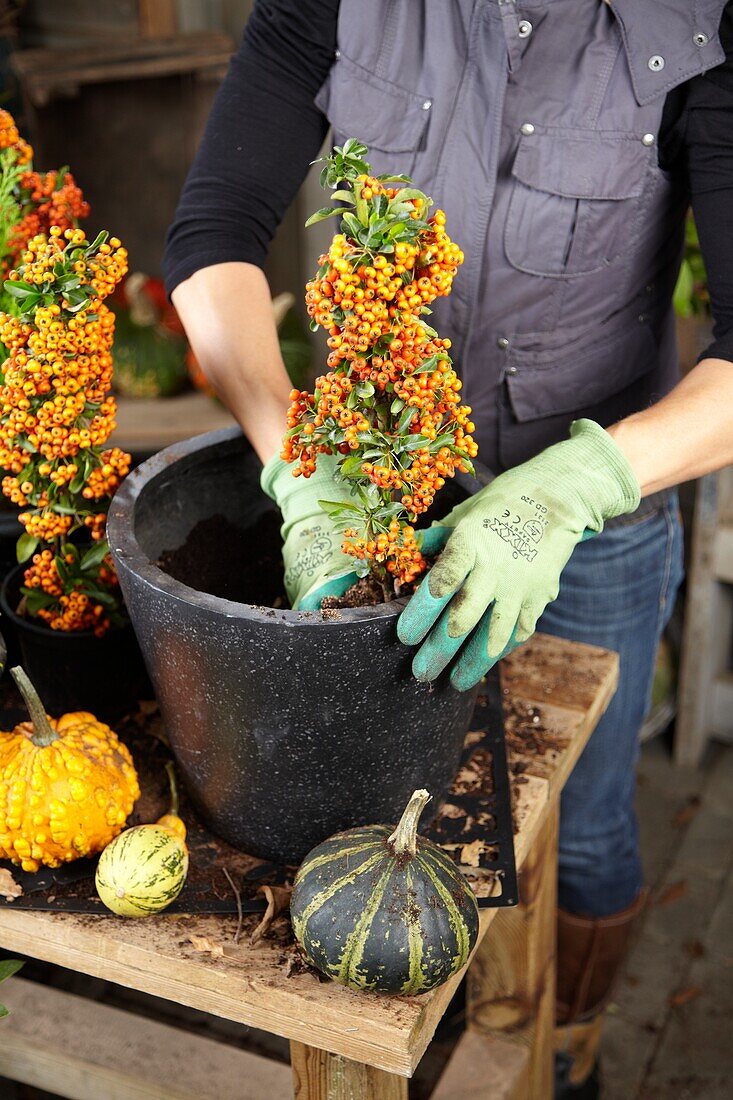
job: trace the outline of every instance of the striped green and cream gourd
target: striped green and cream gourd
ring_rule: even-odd
[[[431,795],[420,789],[413,794],[396,830],[384,825],[359,827],[337,834],[310,851],[296,875],[291,902],[291,916],[294,933],[310,964],[334,980],[353,989],[416,995],[440,985],[465,965],[478,936],[478,910],[474,895],[450,856],[434,843],[416,834],[420,815]]]
[[[96,873],[96,888],[101,901],[115,914],[126,917],[145,917],[161,912],[177,898],[185,884],[189,860],[188,850],[185,842],[186,830],[184,822],[178,815],[178,800],[173,766],[168,763],[167,767],[171,788],[171,809],[158,822],[131,827],[123,832],[105,848],[100,857]]]

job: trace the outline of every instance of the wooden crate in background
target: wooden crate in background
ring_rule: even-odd
[[[35,150],[35,163],[40,168],[70,165],[93,208],[88,229],[108,228],[123,239],[130,252],[131,268],[159,276],[164,238],[214,96],[227,67],[234,45],[228,35],[212,32],[162,38],[106,39],[89,48],[19,50],[12,61],[22,89],[30,138]]]

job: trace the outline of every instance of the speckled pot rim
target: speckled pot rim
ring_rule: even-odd
[[[280,622],[290,627],[332,629],[371,621],[398,617],[407,602],[407,597],[373,607],[343,609],[336,612],[281,610],[227,600],[195,589],[171,577],[150,560],[139,545],[134,528],[134,515],[137,500],[145,488],[174,464],[199,452],[231,442],[243,436],[240,428],[232,427],[205,433],[169,446],[142,463],[126,477],[113,499],[108,514],[108,537],[112,554],[118,568],[133,573],[153,589],[190,606],[195,606],[203,611],[231,618],[241,618],[269,623]]]

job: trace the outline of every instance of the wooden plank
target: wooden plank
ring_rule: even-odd
[[[711,733],[717,738],[730,742],[733,738],[733,672],[726,672],[717,677],[712,684],[711,721]]]
[[[138,0],[138,16],[140,32],[144,37],[156,37],[174,35],[177,29],[177,9],[176,0]]]
[[[716,576],[716,542],[721,509],[727,506],[727,488],[730,472],[724,471],[725,475],[711,474],[699,479],[696,496],[690,569],[688,579],[674,749],[676,762],[694,766],[698,764],[711,732],[712,683],[717,676],[726,671],[733,628],[733,588],[720,583]]]
[[[713,568],[718,579],[733,585],[733,525],[726,524],[719,527],[715,542]]]
[[[537,634],[530,641],[501,662],[501,686],[505,702],[513,699],[538,706],[549,741],[562,742],[563,748],[531,760],[526,773],[549,779],[551,798],[562,790],[589,738],[616,691],[619,672],[618,654],[597,647],[578,643],[568,643],[551,635]]]
[[[657,870],[652,896],[614,993],[612,1011],[607,1014],[601,1048],[605,1100],[672,1100],[683,1093],[706,1100],[716,1100],[731,1091],[716,1092],[706,1074],[715,1075],[727,1050],[729,1078],[731,1010],[729,1006],[733,921],[721,905],[730,887],[733,864],[733,810],[730,793],[733,783],[733,752],[728,748],[714,749],[703,770],[671,768],[660,745],[657,758],[650,761],[647,747],[642,754],[640,775],[648,777],[638,801],[644,862],[652,839],[667,846],[670,858],[654,860]],[[692,991],[688,1003],[674,1003],[684,991]],[[659,802],[667,802],[660,816]],[[676,1077],[676,1093],[669,1078]],[[644,1077],[651,1072],[654,1085]],[[721,984],[712,984],[717,973]]]
[[[527,1100],[529,1087],[529,1049],[499,1037],[466,1030],[456,1047],[429,1100],[489,1100]]]
[[[237,919],[218,916],[164,916],[148,921],[125,921],[113,917],[21,911],[6,907],[0,911],[0,946],[252,1026],[402,1076],[413,1073],[461,977],[422,997],[366,997],[303,973],[289,977],[280,947],[265,940],[256,947],[232,944]],[[559,784],[553,785],[551,763],[564,774],[563,751],[549,763],[546,779],[527,775],[528,782],[518,789],[518,832],[515,838],[519,866],[524,863],[546,812],[559,793]],[[585,670],[583,688],[591,714],[598,714],[609,692],[609,670],[616,666],[611,654],[552,638],[540,642],[553,667],[572,666],[572,655],[580,648]],[[571,702],[564,719],[574,731],[564,752],[578,754],[592,731],[580,708],[577,683],[567,684]],[[513,657],[512,681],[519,700],[522,682],[533,684],[533,662],[526,651]],[[498,916],[505,919],[505,910],[482,910],[481,936]],[[561,683],[556,683],[553,696],[553,716],[563,722]],[[190,936],[202,937],[218,949],[214,955],[197,950]],[[595,692],[589,687],[594,675]]]
[[[545,1100],[553,1094],[553,1047],[557,874],[559,806],[550,806],[541,832],[524,865],[520,885],[521,904],[515,909],[506,909],[499,912],[492,935],[485,939],[467,976],[467,1001],[469,1026],[483,1032],[501,1033],[526,1047],[529,1052],[529,1081],[528,1100]]]
[[[408,1100],[408,1083],[405,1078],[373,1068],[367,1065],[296,1042],[291,1042],[291,1060],[295,1100]]]
[[[125,450],[143,452],[152,452],[204,432],[234,426],[234,418],[224,406],[202,392],[192,391],[171,398],[131,399],[117,398],[117,427],[112,436],[112,443]]]
[[[229,36],[209,32],[192,35],[176,35],[169,38],[148,38],[137,41],[122,40],[76,49],[55,50],[43,49],[24,50],[13,54],[11,64],[22,85],[24,93],[35,107],[43,107],[56,98],[77,95],[81,87],[90,84],[105,84],[118,81],[130,81],[201,72],[211,72],[223,77],[233,50],[233,43]]]
[[[204,1037],[82,997],[22,979],[14,979],[6,988],[11,1015],[4,1021],[0,1046],[0,1075],[73,1100],[189,1100],[210,1097],[219,1100],[284,1100],[291,1095],[291,1076],[287,1066]]]

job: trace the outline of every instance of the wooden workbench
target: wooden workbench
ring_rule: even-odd
[[[430,993],[414,997],[389,997],[356,993],[318,980],[311,972],[286,976],[280,948],[264,939],[257,945],[232,943],[237,918],[214,916],[164,916],[145,921],[126,921],[110,916],[59,914],[0,909],[0,947],[107,980],[289,1038],[296,1098],[305,1100],[407,1100],[407,1078],[411,1077],[463,975]],[[502,685],[510,723],[539,722],[551,749],[528,759],[510,736],[510,768],[523,777],[515,786],[516,855],[521,874],[522,903],[515,909],[484,909],[481,913],[481,938],[469,966],[468,993],[469,1028],[434,1093],[435,1100],[486,1096],[487,1073],[491,1073],[492,1097],[524,1097],[545,1100],[551,1095],[555,906],[558,808],[561,790],[616,687],[617,657],[605,651],[538,635],[503,663]],[[2,1025],[0,1076],[26,1080],[51,1090],[62,1060],[66,1074],[77,1027],[68,1026],[62,1040],[54,1040],[55,1029],[38,1027],[38,992],[30,1020],[13,1000],[13,992],[33,984],[15,978],[2,989],[13,1014]],[[182,1097],[169,1081],[160,1091],[130,1085],[117,1092],[109,1085],[107,1060],[115,1057],[110,1045],[99,1044],[91,1063],[63,1095],[81,1097]],[[249,1093],[240,1069],[241,1097],[279,1097],[271,1082]],[[103,1030],[103,1013],[120,1011],[94,1004],[93,1015]],[[58,1061],[44,1047],[57,1041]],[[125,1070],[142,1074],[127,1058]],[[200,950],[208,940],[213,950]]]

